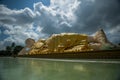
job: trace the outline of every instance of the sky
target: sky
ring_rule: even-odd
[[[106,34],[108,39],[115,44],[120,43],[120,0],[23,0],[0,0],[0,50],[5,49],[6,46],[11,44],[13,42],[20,45],[24,45],[24,41],[28,38],[32,38],[36,40],[43,38],[48,38],[50,35],[55,34],[67,32],[78,33],[82,33],[90,35],[92,35],[98,30],[101,28],[103,28]]]

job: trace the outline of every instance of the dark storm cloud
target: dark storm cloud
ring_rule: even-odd
[[[34,4],[34,10],[32,10],[29,8],[27,8],[19,10],[12,10],[8,8],[4,5],[0,5],[0,29],[4,27],[6,29],[5,30],[0,32],[1,33],[5,33],[3,34],[10,36],[6,38],[5,37],[1,43],[0,41],[0,47],[4,46],[6,42],[8,42],[7,44],[13,41],[14,42],[19,43],[23,43],[26,38],[31,37],[35,39],[38,39],[43,37],[47,37],[55,33],[69,32],[86,33],[90,35],[96,32],[99,28],[103,28],[104,29],[106,33],[108,38],[113,42],[119,42],[120,40],[120,0],[51,0],[51,2],[50,6],[45,6],[40,2]]]
[[[34,16],[31,10],[28,8],[23,9],[19,10],[12,10],[3,5],[0,5],[0,22],[1,24],[14,25],[21,25],[22,26],[24,24],[31,24],[29,23],[33,22],[33,18]]]
[[[63,6],[61,5],[63,5],[62,1],[56,2],[58,1],[53,1],[53,2],[50,7],[46,7],[40,3],[35,4],[34,6],[35,14],[36,12],[35,23],[36,25],[40,25],[42,28],[41,32],[48,35],[51,35],[55,33],[55,34],[57,33],[66,32],[70,30],[70,27],[72,27],[71,23],[73,19],[72,18],[71,16],[73,15],[71,9],[72,9],[71,6],[65,5]],[[64,3],[68,3],[73,6],[75,3],[74,4],[70,2],[76,1],[74,0],[70,1],[68,0],[69,1],[66,0],[67,1]],[[64,8],[66,6],[68,7],[68,9]],[[77,8],[76,6],[75,8]]]
[[[46,34],[60,33],[63,32],[71,32],[84,33],[91,34],[95,32],[100,28],[103,28],[106,32],[107,34],[112,36],[117,36],[117,39],[120,40],[120,39],[119,39],[117,34],[120,34],[120,31],[119,33],[120,27],[119,29],[120,23],[120,0],[77,0],[82,4],[80,4],[77,6],[75,11],[73,11],[74,16],[75,14],[76,20],[74,21],[75,20],[69,21],[69,17],[65,17],[67,16],[67,13],[63,19],[60,17],[64,15],[57,13],[55,13],[59,16],[51,16],[51,12],[52,14],[53,12],[46,11],[45,13],[45,10],[43,11],[45,15],[44,18],[42,14],[42,19],[44,19],[39,21],[43,23],[39,24],[43,27],[42,32]],[[117,31],[114,35],[113,34],[112,32],[111,34],[112,29],[116,30]],[[63,11],[65,12],[67,11],[64,11],[65,8],[66,10],[65,6],[63,6],[64,8]],[[56,8],[55,11],[59,10],[59,6],[57,10]],[[55,22],[58,20],[60,22]],[[71,8],[70,6],[68,9]],[[115,29],[118,29],[119,30],[117,30]],[[69,2],[68,4],[70,4]],[[46,14],[47,12],[47,16]],[[43,21],[44,20],[46,21]],[[74,23],[71,23],[72,22]],[[64,24],[61,24],[62,23]]]
[[[81,0],[81,4],[75,13],[77,17],[77,21],[74,26],[73,29],[77,30],[77,32],[81,31],[85,32],[84,31],[88,32],[90,31],[91,33],[95,31],[100,28],[102,28],[108,31],[113,28],[116,28],[116,26],[120,25],[120,0]]]
[[[71,27],[76,30],[74,31],[81,32],[85,32],[89,34],[93,33],[100,28],[103,28],[105,31],[109,40],[115,43],[119,43],[120,41],[120,0],[92,0],[94,1],[88,0],[81,0],[82,3],[81,4],[75,13],[76,13],[77,19],[76,23],[75,23],[74,27]]]

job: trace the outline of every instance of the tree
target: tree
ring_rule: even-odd
[[[6,46],[6,51],[11,51],[11,47],[10,46]]]
[[[12,56],[10,55],[14,56],[17,55],[20,51],[20,49],[21,51],[23,47],[19,45],[15,45],[14,41],[11,45],[12,46],[6,46],[6,52],[5,50],[6,54],[7,55]]]
[[[120,46],[120,43],[117,44]]]
[[[18,45],[16,46],[15,47],[13,52],[15,56],[16,55],[24,48],[22,46]]]
[[[14,42],[11,44],[11,52],[13,56],[14,54],[14,50],[15,46],[16,46]]]
[[[11,45],[11,47],[15,47],[15,44],[14,41]]]
[[[6,55],[10,55],[9,56],[12,54],[11,51],[11,47],[10,46],[6,46]]]

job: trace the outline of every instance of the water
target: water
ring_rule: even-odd
[[[52,59],[52,60],[47,59],[43,59],[23,58],[0,58],[0,80],[120,80],[120,61],[110,60],[56,60]]]

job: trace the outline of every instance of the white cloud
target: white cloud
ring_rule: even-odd
[[[119,30],[119,26],[114,29],[113,28],[113,24],[116,22],[112,23],[113,21],[109,21],[110,19],[108,18],[112,15],[107,13],[118,11],[117,10],[117,9],[109,9],[109,5],[111,7],[111,5],[116,4],[115,7],[118,5],[114,2],[114,0],[102,2],[103,0],[100,1],[96,0],[51,0],[50,6],[45,6],[40,2],[33,4],[34,10],[30,10],[32,9],[26,7],[25,9],[16,10],[12,10],[3,5],[0,5],[0,26],[5,29],[5,31],[1,31],[6,35],[8,35],[8,37],[2,41],[3,43],[3,45],[7,43],[15,42],[19,44],[23,44],[25,39],[30,37],[31,38],[38,39],[42,37],[43,38],[44,38],[54,33],[69,32],[77,32],[81,33],[84,32],[86,33],[91,31],[91,33],[95,32],[97,29],[98,25],[109,26],[110,26],[109,28],[107,27],[104,28],[111,33],[115,34],[117,33],[115,32]],[[118,21],[119,23],[119,19],[115,18],[112,19],[115,21]],[[108,7],[104,6],[104,5],[106,2]],[[116,11],[111,11],[111,10],[115,10]],[[101,16],[105,15],[104,16],[104,17]],[[108,23],[110,25],[107,25]],[[110,1],[110,5],[109,3]],[[102,12],[99,12],[100,11]],[[107,12],[104,12],[105,11]],[[107,21],[107,24],[106,23]],[[112,29],[114,30],[111,30]]]
[[[0,41],[0,50],[5,50],[5,47],[4,42]]]
[[[116,27],[111,29],[109,32],[111,34],[115,34],[120,33],[120,25],[116,26]]]
[[[35,23],[40,26],[43,27],[41,31],[46,34],[50,34],[48,35],[55,33],[66,32],[64,31],[66,27],[68,28],[72,26],[76,20],[76,17],[74,13],[77,9],[78,5],[80,5],[80,1],[74,0],[61,0],[57,1],[55,0],[51,0],[51,5],[48,7],[47,7],[43,5],[42,4],[41,2],[34,4],[34,11],[36,14]]]
[[[95,2],[95,0],[86,0],[90,2]]]
[[[36,40],[40,38],[41,37],[47,37],[45,36],[50,34],[57,33],[61,33],[65,26],[66,27],[71,27],[73,23],[75,20],[74,12],[77,8],[77,6],[81,3],[76,1],[78,0],[70,0],[72,1],[67,0],[63,1],[64,0],[55,1],[57,0],[52,0],[50,5],[49,7],[45,6],[40,2],[34,4],[34,10],[32,11],[31,9],[27,8],[19,10],[12,10],[3,5],[0,5],[0,11],[1,9],[0,16],[0,25],[4,27],[6,29],[3,33],[6,35],[8,35],[10,36],[3,41],[5,43],[11,42],[15,42],[19,44],[23,44],[25,39],[29,37],[36,39]]]

